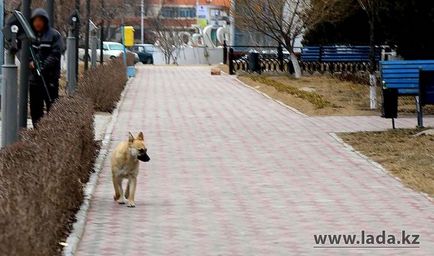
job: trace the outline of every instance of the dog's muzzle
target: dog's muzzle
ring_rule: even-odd
[[[147,154],[147,150],[143,149],[141,149],[138,154],[137,159],[144,162],[148,162],[150,161],[150,157]]]

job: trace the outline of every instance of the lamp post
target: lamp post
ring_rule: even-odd
[[[75,6],[76,12],[78,16],[78,20],[76,24],[76,27],[74,31],[75,32],[74,36],[76,40],[75,52],[76,70],[75,68],[76,74],[76,81],[78,81],[79,69],[79,48],[80,24],[80,0],[75,0]]]
[[[88,70],[89,64],[89,45],[90,27],[90,0],[86,0],[86,20],[85,25],[86,23],[85,38],[85,52],[84,61],[85,59],[84,68],[86,70]]]
[[[141,3],[141,43],[144,44],[144,0],[142,0]]]
[[[0,28],[3,28],[4,24],[4,0],[0,0]],[[3,33],[0,33],[0,49],[5,49],[4,48]],[[2,66],[4,62],[4,51],[2,50],[0,52],[0,66]],[[1,94],[1,70],[0,68],[0,96]]]
[[[101,17],[100,34],[100,64],[103,65],[104,59],[103,51],[104,33],[104,27],[105,11],[105,7],[104,0],[100,0],[101,10]]]
[[[49,17],[51,25],[52,26],[54,27],[55,23],[54,12],[54,0],[47,0],[47,10]]]
[[[19,72],[19,78],[18,101],[18,128],[27,128],[28,103],[29,67],[30,52],[29,51],[30,43],[28,39],[22,40],[21,55],[21,60]],[[24,17],[28,20],[30,20],[30,15],[31,0],[22,0],[22,9]]]

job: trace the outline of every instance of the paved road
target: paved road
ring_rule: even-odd
[[[431,255],[434,251],[434,203],[420,194],[402,186],[398,181],[344,146],[328,133],[337,131],[380,130],[390,127],[390,122],[376,117],[305,117],[247,88],[230,76],[209,76],[209,67],[169,67],[148,66],[139,68],[138,75],[128,88],[114,129],[112,146],[127,137],[127,131],[146,133],[151,163],[141,165],[136,200],[137,207],[132,209],[113,203],[109,159],[105,164],[92,200],[84,236],[80,243],[77,255],[338,255]],[[318,234],[359,234],[362,230],[376,234],[384,230],[401,238],[401,230],[420,235],[420,249],[315,249],[313,235]],[[414,127],[415,120],[399,119],[398,127]]]

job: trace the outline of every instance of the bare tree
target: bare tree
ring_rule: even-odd
[[[166,18],[162,16],[162,10],[166,5],[165,1],[163,0],[160,9],[158,13],[148,18],[149,28],[152,32],[155,38],[156,45],[159,47],[163,54],[165,59],[165,63],[170,64],[172,60],[174,64],[177,64],[177,57],[179,53],[181,46],[185,44],[182,37],[182,32],[187,30],[187,29],[182,19],[177,19],[176,17]]]
[[[235,17],[237,27],[244,31],[256,32],[273,39],[276,43],[281,45],[289,51],[291,60],[294,67],[296,78],[301,77],[301,70],[296,56],[294,52],[294,44],[296,39],[307,29],[314,26],[320,22],[326,20],[333,20],[339,18],[342,14],[339,10],[345,10],[341,6],[350,1],[328,0],[258,0],[254,1],[248,0],[238,0],[235,9],[231,11]]]
[[[369,68],[370,74],[370,109],[377,109],[376,90],[377,83],[376,78],[376,57],[375,34],[375,23],[377,19],[378,15],[379,5],[380,4],[378,0],[358,0],[360,5],[367,15],[370,29],[370,64]]]
[[[165,59],[165,63],[170,64],[172,60],[174,64],[177,64],[177,54],[176,54],[180,47],[184,43],[180,35],[180,31],[179,27],[166,24],[168,23],[163,19],[162,20],[161,15],[157,15],[159,16],[150,19],[150,28],[153,33],[155,38],[156,44],[159,47],[163,54]]]

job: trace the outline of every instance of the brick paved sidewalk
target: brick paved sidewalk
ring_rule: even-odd
[[[128,131],[145,133],[151,159],[150,163],[141,165],[136,196],[136,208],[131,209],[113,202],[109,159],[107,159],[92,200],[84,236],[80,243],[77,255],[247,255],[431,255],[434,251],[434,203],[420,194],[402,186],[399,182],[357,154],[346,148],[328,133],[337,131],[378,130],[390,127],[390,121],[375,117],[304,117],[242,85],[231,76],[209,76],[210,67],[173,67],[143,66],[126,93],[113,134],[113,145],[126,138]],[[353,234],[362,231],[378,233],[384,230],[390,233],[408,232],[420,234],[421,249],[314,249],[313,234]],[[414,127],[416,120],[398,119],[397,127]],[[426,119],[427,125],[433,121]]]

